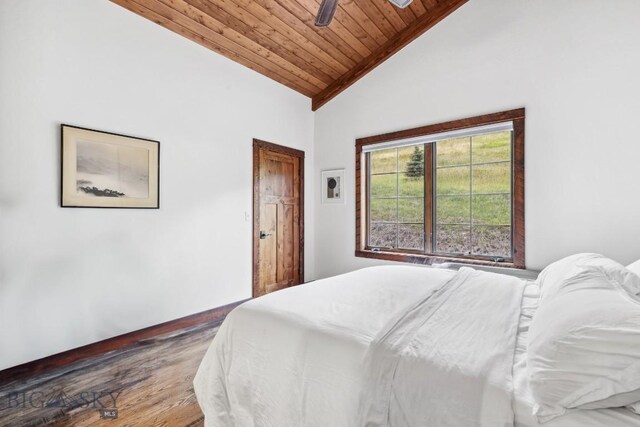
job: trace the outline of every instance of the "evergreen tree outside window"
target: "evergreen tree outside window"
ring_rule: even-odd
[[[424,176],[424,159],[423,150],[416,146],[407,165],[407,176],[414,178],[419,178]]]

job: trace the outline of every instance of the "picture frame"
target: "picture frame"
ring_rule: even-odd
[[[159,209],[159,163],[160,145],[158,141],[63,124],[61,124],[61,194],[60,207]]]
[[[321,184],[322,204],[346,204],[345,189],[346,188],[345,181],[345,169],[336,169],[334,170],[326,170],[321,172]]]

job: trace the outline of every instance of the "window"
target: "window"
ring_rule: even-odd
[[[358,187],[356,205],[356,256],[413,262],[454,261],[510,266],[524,268],[524,109],[519,109],[356,140],[356,179]]]

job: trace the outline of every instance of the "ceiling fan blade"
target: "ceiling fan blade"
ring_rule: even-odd
[[[414,0],[388,0],[396,6],[400,8],[406,8]]]
[[[337,6],[338,0],[322,0],[318,13],[315,20],[315,25],[319,27],[323,27],[328,26],[331,22],[335,13]]]

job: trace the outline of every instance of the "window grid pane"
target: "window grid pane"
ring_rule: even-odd
[[[435,251],[442,254],[453,255],[469,255],[471,251],[471,229],[472,207],[471,199],[472,189],[472,161],[471,138],[466,137],[454,140],[440,141],[436,142],[436,174],[435,221],[436,234]]]
[[[401,147],[371,153],[368,158],[369,164],[369,228],[368,243],[370,247],[393,248],[413,250],[424,250],[424,147]]]
[[[436,142],[436,154],[435,239],[435,252],[450,255],[475,255],[501,257],[512,257],[511,230],[512,213],[511,208],[511,193],[512,189],[511,176],[511,132],[499,132],[491,134],[477,135],[462,139],[442,141]]]
[[[512,254],[512,237],[511,233],[512,213],[512,165],[511,160],[512,132],[498,132],[489,134],[471,136],[472,175],[471,232],[470,251],[472,255],[477,255],[510,258]]]

